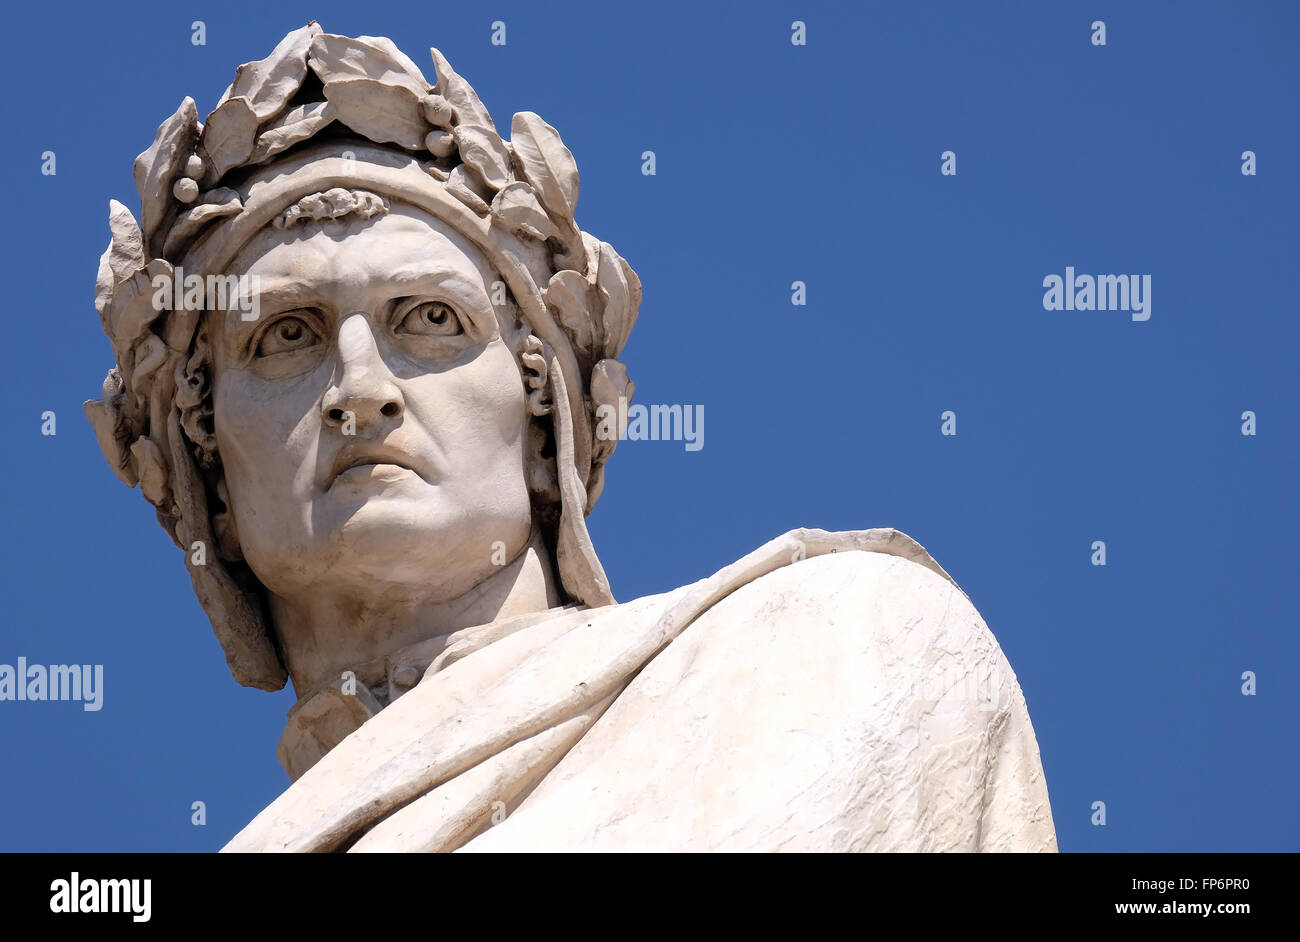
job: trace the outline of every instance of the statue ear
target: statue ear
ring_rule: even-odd
[[[524,338],[519,356],[525,384],[528,391],[528,406],[530,414],[536,417],[544,416],[552,412],[553,404],[550,394],[548,375],[549,352],[541,340],[530,332]]]
[[[192,455],[198,466],[210,474],[216,473],[216,494],[220,505],[212,508],[210,519],[218,557],[226,561],[239,562],[243,560],[224,476],[217,451],[211,395],[211,352],[207,327],[201,324],[194,337],[192,354],[176,372],[176,405],[180,413],[180,423],[187,439],[192,445]]]
[[[519,342],[518,356],[528,398],[528,410],[532,418],[529,424],[525,449],[526,464],[525,469],[528,486],[536,504],[558,508],[560,495],[556,473],[554,435],[551,418],[554,412],[549,380],[548,351],[540,339],[528,331]]]
[[[535,506],[558,508],[561,500],[555,464],[555,449],[553,433],[548,420],[536,418],[530,421],[527,436],[525,456],[525,468],[527,485]]]
[[[239,543],[235,518],[230,506],[230,502],[224,474],[217,481],[217,495],[220,501],[220,506],[211,516],[212,526],[219,556],[223,561],[243,562],[242,550]]]

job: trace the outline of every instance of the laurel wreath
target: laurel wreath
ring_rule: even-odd
[[[173,273],[173,261],[211,225],[244,210],[238,192],[220,184],[232,171],[263,164],[336,122],[373,142],[401,147],[425,162],[425,169],[471,210],[523,238],[546,245],[555,273],[541,293],[589,379],[590,408],[616,403],[634,389],[617,357],[634,323],[642,294],[639,278],[611,246],[579,230],[574,217],[580,180],[574,157],[553,127],[531,111],[514,114],[506,142],[475,92],[436,48],[431,50],[438,81],[431,85],[416,65],[387,38],[328,35],[314,22],[287,35],[264,60],[243,64],[205,122],[200,122],[194,100],[188,97],[159,128],[151,146],[133,164],[141,205],[140,222],[117,200],[110,203],[111,242],[101,261],[95,303],[120,365],[105,380],[103,406],[112,434],[99,436],[119,475],[131,486],[138,480],[150,501],[162,505],[167,499],[165,463],[146,435],[149,425],[165,421],[163,404],[150,401],[150,376],[172,352],[185,353],[191,340],[183,324],[165,325],[160,335],[152,330],[159,313],[151,302],[153,278]],[[593,442],[593,471],[610,455],[614,442]],[[600,485],[593,479],[593,503]]]

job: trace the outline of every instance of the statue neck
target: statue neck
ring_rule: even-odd
[[[418,597],[396,598],[390,589],[365,598],[350,590],[345,596],[321,590],[291,598],[269,594],[269,607],[288,673],[299,699],[340,677],[343,672],[387,656],[406,647],[468,627],[553,608],[563,604],[551,556],[536,527],[521,554],[461,596],[446,601]]]

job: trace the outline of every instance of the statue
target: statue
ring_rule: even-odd
[[[111,242],[100,263],[95,302],[118,363],[86,410],[114,472],[143,493],[179,549],[237,681],[272,691],[291,681],[298,696],[277,752],[293,784],[226,846],[230,851],[657,850],[1055,850],[1055,835],[1036,741],[1017,680],[989,630],[962,591],[916,542],[895,530],[789,532],[694,585],[617,605],[585,525],[621,431],[611,419],[635,390],[618,358],[638,313],[642,285],[614,248],[577,228],[578,168],[556,130],[532,112],[514,115],[506,141],[473,90],[434,49],[435,84],[388,39],[325,34],[314,22],[287,35],[264,61],[246,64],[203,124],[188,97],[134,164],[141,218],[111,202]]]

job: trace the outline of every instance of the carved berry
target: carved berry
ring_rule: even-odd
[[[425,139],[425,146],[433,156],[440,158],[449,156],[457,149],[454,135],[445,131],[435,130],[430,132]]]
[[[444,127],[449,126],[452,119],[452,109],[449,103],[440,95],[429,95],[422,100],[423,110],[426,119],[432,124]]]

